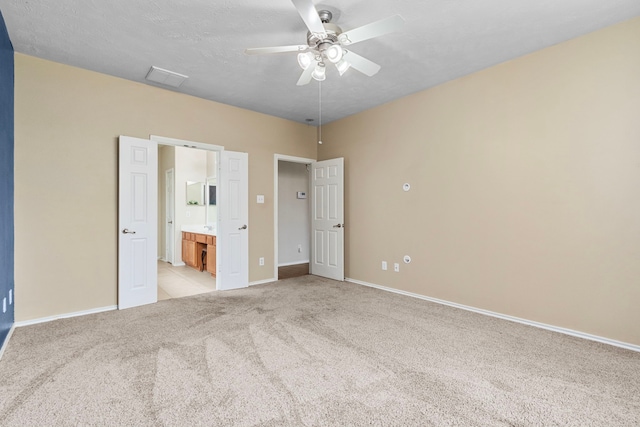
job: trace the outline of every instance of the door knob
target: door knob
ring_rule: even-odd
[[[136,234],[136,232],[134,231],[130,231],[126,228],[122,230],[122,233],[125,234]]]
[[[237,229],[239,230],[243,230],[248,228],[246,224],[241,227]]]
[[[336,224],[338,225],[333,225],[333,228],[343,228],[344,226],[344,224]]]
[[[172,224],[174,222],[172,221],[168,221],[169,224]]]

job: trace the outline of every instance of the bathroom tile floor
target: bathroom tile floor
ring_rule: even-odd
[[[216,289],[216,279],[207,272],[200,272],[188,266],[173,266],[172,264],[162,261],[158,261],[158,300],[163,300],[190,296],[215,291]]]

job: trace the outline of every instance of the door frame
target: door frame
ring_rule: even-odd
[[[174,228],[175,226],[175,171],[173,167],[165,171],[165,217],[171,212],[172,223],[170,227],[165,218],[165,261],[175,265],[174,261],[175,255],[175,232]],[[169,201],[167,188],[168,186],[168,179],[170,175],[172,189],[171,193],[173,197]],[[171,239],[169,237],[169,229],[173,230],[173,235]],[[171,256],[168,256],[170,252]]]
[[[214,151],[218,153],[218,160],[220,157],[220,152],[224,151],[225,147],[220,145],[216,145],[210,144],[187,140],[173,138],[155,135],[149,135],[149,139],[155,142],[159,145],[174,146],[199,149],[207,151]],[[175,207],[174,210],[174,234],[173,238],[174,244],[174,251],[173,256],[175,262],[171,265],[176,265],[176,250],[177,246],[175,244],[176,235],[175,224]],[[174,172],[174,200],[175,198],[175,170]],[[178,265],[184,265],[181,259]],[[218,226],[216,218],[216,230]]]
[[[279,256],[278,241],[278,203],[279,205],[278,195],[279,161],[285,161],[293,163],[298,163],[310,165],[318,160],[314,159],[306,158],[279,154],[274,154],[274,280],[278,280],[278,260]],[[310,229],[308,233],[312,233]]]

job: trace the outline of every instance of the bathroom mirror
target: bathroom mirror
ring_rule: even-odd
[[[186,205],[195,205],[204,206],[205,202],[205,184],[202,182],[198,182],[186,181]]]
[[[215,225],[217,220],[217,200],[216,183],[217,181],[215,177],[207,177],[207,198],[206,203],[207,201],[206,223],[209,225]]]

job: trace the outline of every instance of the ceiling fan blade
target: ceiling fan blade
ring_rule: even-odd
[[[320,34],[326,37],[326,32],[318,13],[311,0],[292,0],[292,2],[311,33]]]
[[[306,85],[310,82],[312,78],[312,74],[317,64],[317,61],[312,61],[312,63],[304,70],[299,79],[297,83],[298,86]]]
[[[397,31],[402,27],[405,21],[400,15],[395,15],[390,17],[344,32],[339,35],[339,41],[344,45],[349,45]]]
[[[244,53],[248,55],[269,54],[276,54],[296,52],[297,53],[303,52],[308,50],[310,46],[302,45],[293,45],[291,46],[263,47],[261,48],[251,48],[245,49]]]
[[[381,67],[377,64],[361,56],[350,51],[347,51],[344,56],[344,60],[350,64],[352,68],[370,77],[374,75],[379,71]]]

